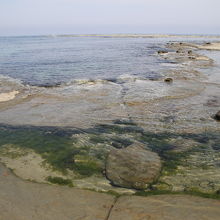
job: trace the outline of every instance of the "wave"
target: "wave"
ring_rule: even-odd
[[[112,83],[116,84],[120,84],[128,82],[133,82],[137,80],[150,80],[147,78],[134,76],[125,74],[126,75],[122,75],[117,78],[113,78],[95,79],[88,79],[84,78],[80,79],[74,79],[70,80],[67,82],[62,82],[37,84],[28,84],[31,86],[35,87],[52,88],[63,87],[75,85],[88,85],[103,84]]]
[[[17,83],[22,84],[22,81],[20,80],[6,75],[0,74],[0,80],[3,81],[3,80],[6,81],[13,82]]]
[[[7,76],[0,74],[0,92],[8,92],[14,90],[20,90],[24,88],[25,86],[23,82],[21,80],[17,79]]]
[[[6,91],[10,91],[12,87],[21,90],[18,88],[24,88],[28,89],[33,88],[43,88],[48,89],[59,88],[63,88],[76,85],[77,86],[96,85],[113,83],[114,84],[121,84],[134,82],[138,80],[158,80],[158,77],[150,77],[148,76],[146,77],[138,75],[126,74],[122,74],[119,76],[115,78],[92,79],[86,78],[76,79],[72,79],[67,82],[55,82],[47,83],[49,82],[43,83],[30,83],[22,81],[22,80],[3,75],[0,74],[0,84],[2,88],[3,86],[9,89]]]

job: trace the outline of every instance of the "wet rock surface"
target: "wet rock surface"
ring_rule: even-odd
[[[159,156],[155,153],[151,151],[145,149],[137,144],[135,144],[123,149],[113,149],[109,154],[106,163],[106,174],[107,178],[111,180],[112,183],[118,186],[127,187],[127,188],[144,189],[158,177],[161,169],[161,162]]]
[[[217,193],[220,188],[220,168],[219,163],[220,157],[220,153],[217,149],[217,146],[215,150],[210,146],[203,149],[195,149],[189,154],[181,159],[175,169],[171,170],[163,170],[161,177],[158,182],[155,186],[158,190],[166,190],[182,192],[183,191],[187,192],[194,191],[213,194],[213,195]]]

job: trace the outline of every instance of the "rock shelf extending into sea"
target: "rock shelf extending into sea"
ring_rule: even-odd
[[[220,125],[219,121],[220,101],[219,54],[220,42],[208,42],[212,39],[207,37],[207,42],[200,43],[184,42],[174,42],[176,36],[172,36],[172,41],[166,43],[154,53],[164,66],[171,66],[156,79],[148,79],[136,76],[124,75],[114,79],[98,80],[74,80],[70,82],[53,86],[32,86],[4,77],[0,81],[0,163],[0,194],[0,220],[71,219],[103,220],[180,219],[219,219],[220,211],[220,163]],[[114,37],[127,37],[119,35]]]

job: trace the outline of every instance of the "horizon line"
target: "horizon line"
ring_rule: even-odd
[[[211,37],[215,38],[215,37],[219,38],[220,36],[220,34],[176,34],[168,33],[164,34],[152,33],[154,34],[130,33],[121,33],[103,34],[105,33],[97,34],[99,33],[95,34],[55,34],[51,33],[51,34],[33,34],[17,35],[0,35],[0,37],[128,37],[133,38],[137,37],[148,38],[159,38],[178,37]]]

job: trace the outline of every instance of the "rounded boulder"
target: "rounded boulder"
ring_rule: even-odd
[[[161,166],[161,161],[159,155],[149,150],[144,149],[141,145],[134,144],[124,149],[113,149],[109,154],[106,163],[106,175],[109,180],[115,185],[128,188],[141,189],[147,189],[148,185],[156,180],[160,174]]]

